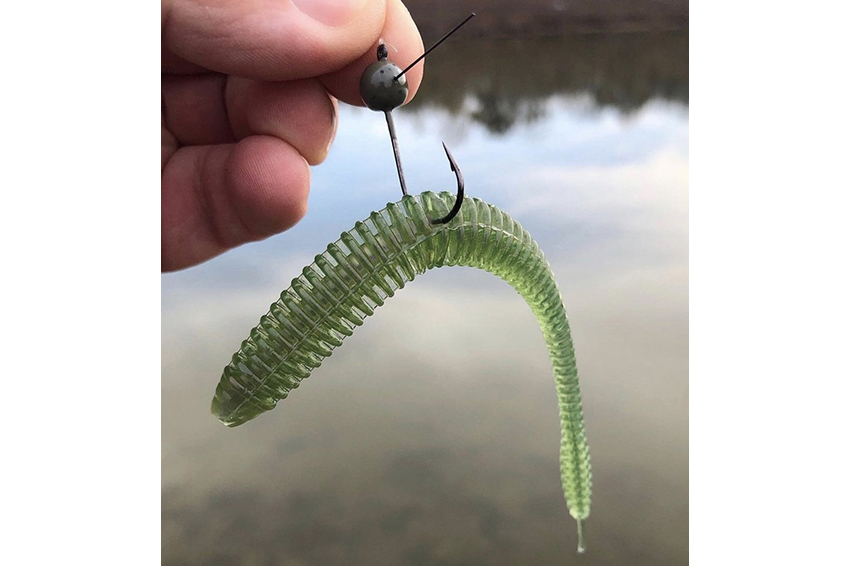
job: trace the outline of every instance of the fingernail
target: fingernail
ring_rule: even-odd
[[[351,20],[355,13],[359,11],[363,4],[363,0],[291,0],[292,4],[300,11],[309,17],[323,24],[334,27],[347,23]]]

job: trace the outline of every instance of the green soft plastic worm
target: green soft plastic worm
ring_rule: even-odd
[[[446,214],[454,201],[453,194],[427,192],[417,196],[407,196],[345,232],[296,277],[254,329],[225,369],[212,402],[212,413],[228,426],[237,426],[271,409],[294,389],[378,307],[419,274],[436,267],[459,265],[481,268],[506,280],[525,300],[537,317],[548,346],[555,377],[561,422],[560,463],[563,489],[571,514],[578,522],[579,552],[583,551],[582,521],[589,516],[591,485],[589,454],[584,431],[580,392],[574,350],[564,306],[551,269],[535,241],[521,225],[496,207],[478,199],[465,198],[459,214],[446,224],[432,225],[428,219]]]

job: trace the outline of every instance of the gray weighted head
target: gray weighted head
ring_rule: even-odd
[[[403,75],[396,80],[393,78],[402,71],[398,66],[385,59],[370,64],[361,76],[359,88],[361,97],[366,106],[374,111],[390,111],[402,105],[406,99],[409,90],[406,76]]]

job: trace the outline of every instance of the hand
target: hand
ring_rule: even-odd
[[[294,226],[306,213],[310,176],[309,166],[324,161],[337,128],[337,99],[360,106],[359,76],[367,65],[375,61],[379,37],[391,47],[392,60],[403,66],[423,53],[422,39],[401,0],[162,0],[162,162],[161,269],[166,272],[194,265],[246,242],[262,239]],[[408,100],[413,97],[423,77],[421,64],[406,74],[410,87]]]

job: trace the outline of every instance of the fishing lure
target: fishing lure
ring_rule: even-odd
[[[414,196],[408,195],[359,223],[326,248],[276,300],[225,369],[212,403],[212,412],[227,426],[237,426],[275,407],[278,401],[285,398],[370,315],[416,276],[432,268],[459,265],[483,269],[507,281],[526,301],[539,321],[549,352],[555,376],[561,424],[560,464],[563,490],[572,516],[578,523],[579,551],[583,551],[582,522],[589,514],[591,487],[589,455],[583,424],[580,392],[573,345],[564,306],[552,272],[539,247],[526,230],[506,213],[480,199],[466,198],[457,215],[447,224],[431,224],[431,218],[448,212],[455,198],[451,193],[424,193]]]
[[[461,265],[479,268],[499,276],[515,288],[531,308],[543,330],[554,372],[561,423],[560,464],[563,491],[571,514],[577,521],[579,553],[584,551],[582,523],[589,516],[591,488],[589,453],[584,432],[581,399],[574,350],[563,302],[549,264],[528,232],[506,213],[479,199],[464,199],[464,178],[448,147],[443,146],[457,181],[457,194],[426,192],[412,197],[407,193],[391,111],[405,102],[409,90],[404,74],[474,16],[474,12],[403,70],[388,60],[385,44],[378,46],[377,59],[361,75],[360,94],[369,109],[384,112],[388,126],[403,198],[358,223],[314,259],[271,306],[225,368],[212,402],[212,411],[226,426],[238,426],[273,408],[315,370],[376,309],[418,275],[432,268]]]

